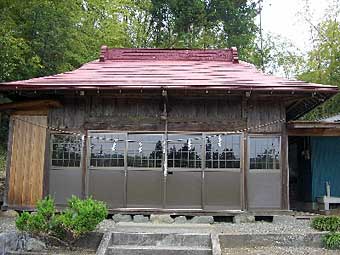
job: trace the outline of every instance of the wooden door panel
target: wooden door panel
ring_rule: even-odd
[[[38,200],[42,198],[43,190],[44,167],[46,139],[46,128],[43,127],[47,125],[47,116],[34,116],[16,115],[11,117],[12,125],[12,140],[11,149],[10,168],[8,194],[8,205],[14,207],[33,207]]]

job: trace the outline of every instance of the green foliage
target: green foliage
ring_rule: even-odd
[[[273,74],[278,74],[287,78],[295,78],[296,74],[300,73],[303,68],[304,58],[302,53],[288,40],[278,35],[270,33],[264,33],[262,40],[262,50],[261,47],[261,42],[260,38],[257,38],[253,46],[249,51],[248,56],[248,61],[252,63],[260,69],[266,73]]]
[[[250,46],[255,37],[255,33],[257,29],[254,23],[254,19],[257,14],[256,5],[252,1],[238,0],[211,0],[213,1],[191,0],[152,0],[149,6],[151,33],[153,38],[152,43],[154,47],[177,48],[224,48],[234,46],[238,47],[242,53],[245,48]]]
[[[28,212],[24,212],[17,218],[16,222],[16,226],[19,230],[32,232],[34,234],[45,233],[49,233],[52,229],[52,225],[56,217],[55,212],[54,200],[50,196],[42,200],[37,203],[37,211],[33,214],[29,214]]]
[[[20,214],[17,218],[15,224],[16,222],[16,226],[18,230],[23,231],[27,231],[29,230],[29,226],[28,222],[31,217],[31,216],[28,212],[24,212]]]
[[[315,229],[321,231],[330,231],[322,240],[324,246],[329,249],[340,249],[340,232],[339,234],[340,228],[340,217],[338,216],[332,216],[324,217],[320,216],[322,217],[317,217],[312,220],[311,226]]]
[[[340,231],[340,217],[336,216],[332,216],[324,217],[320,216],[322,217],[315,217],[312,221],[311,226],[315,229],[321,231],[332,231],[332,232],[336,231]]]
[[[314,40],[315,43],[313,49],[308,54],[308,58],[306,64],[305,71],[299,75],[298,79],[310,82],[332,85],[340,86],[340,53],[339,49],[340,45],[340,22],[335,19],[328,19],[322,22],[316,27],[317,33]],[[337,95],[304,117],[307,119],[316,119],[339,113],[340,111],[340,96]]]
[[[69,243],[71,243],[82,235],[94,230],[97,225],[107,217],[107,206],[102,202],[96,201],[91,198],[84,200],[82,200],[76,197],[72,197],[68,202],[68,208],[63,212],[58,215],[55,211],[54,201],[50,196],[37,203],[37,209],[35,213],[30,214],[26,212],[21,213],[16,220],[16,226],[18,230],[29,232],[36,235],[46,235],[58,238]]]
[[[326,248],[331,249],[340,249],[340,233],[328,233],[323,239],[323,244]]]
[[[102,202],[96,201],[91,198],[84,200],[82,200],[74,196],[68,201],[68,207],[60,216],[58,220],[62,223],[62,225],[66,230],[75,239],[83,234],[94,230],[97,225],[107,217],[107,209],[106,205]]]
[[[0,81],[18,80],[64,72],[78,67],[85,62],[98,58],[100,46],[119,47],[212,48],[223,48],[233,46],[239,47],[241,51],[250,46],[255,37],[256,27],[254,21],[256,14],[256,5],[246,0],[215,0],[211,1],[193,0],[142,0],[119,0],[115,1],[99,0],[68,1],[38,0],[24,1],[20,0],[1,0],[0,5]]]

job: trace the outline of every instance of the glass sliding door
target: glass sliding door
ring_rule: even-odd
[[[163,208],[163,170],[162,166],[163,164],[163,134],[128,134],[127,147],[127,207],[132,208]]]
[[[124,199],[125,187],[125,161],[126,139],[126,134],[118,133],[91,133],[91,137],[89,141],[89,154],[88,187],[88,195],[94,197],[92,198],[106,202],[110,208],[120,208],[125,207]]]
[[[168,173],[166,177],[166,201],[165,203],[167,208],[182,209],[202,209],[202,134],[168,134],[168,148],[167,152],[168,164]]]
[[[111,209],[127,208],[132,209],[178,209],[201,210],[241,210],[241,134],[225,135],[198,133],[170,133],[166,135],[161,133],[117,133],[92,131],[89,135],[88,150],[87,195],[106,202]]]
[[[281,149],[280,140],[280,136],[249,136],[249,165],[247,178],[248,204],[248,209],[281,209],[281,169],[280,160],[281,156],[280,153]]]
[[[211,210],[233,209],[237,210],[241,209],[241,169],[240,165],[241,155],[241,135],[222,135],[214,136],[208,135],[205,139],[205,159],[204,182],[204,193],[205,197],[204,202],[204,209]]]
[[[80,197],[82,196],[82,148],[83,144],[81,138],[77,136],[61,134],[51,134],[50,160],[49,183],[49,194],[54,198],[57,205],[66,205],[68,199],[73,195]]]

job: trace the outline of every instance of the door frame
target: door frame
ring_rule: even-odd
[[[167,172],[201,172],[201,190],[200,194],[201,198],[201,208],[187,209],[175,208],[173,209],[167,208],[166,202],[167,184],[167,176],[163,176],[162,191],[163,203],[160,208],[127,208],[127,195],[128,171],[147,171],[152,169],[147,169],[131,168],[127,166],[128,136],[130,134],[156,134],[165,136],[166,135],[164,131],[132,131],[110,130],[88,130],[87,132],[88,136],[87,145],[86,171],[85,192],[87,198],[89,195],[89,182],[90,160],[91,153],[90,146],[90,137],[96,134],[125,134],[126,140],[124,159],[124,171],[125,175],[124,182],[124,208],[114,208],[114,210],[144,210],[177,211],[187,210],[196,211],[207,211],[206,206],[205,183],[205,173],[208,172],[239,171],[240,175],[240,181],[239,185],[240,189],[240,195],[239,199],[240,203],[240,209],[229,209],[213,210],[216,211],[240,211],[244,210],[244,199],[245,194],[244,189],[245,185],[244,182],[245,176],[244,157],[245,159],[244,150],[244,144],[245,134],[240,132],[239,133],[217,132],[201,132],[195,131],[191,132],[185,131],[171,131],[167,132],[168,137],[174,134],[183,135],[194,135],[201,136],[202,140],[201,144],[202,148],[201,153],[201,168],[168,168]],[[205,167],[206,159],[206,141],[205,137],[209,135],[216,135],[214,134],[234,135],[238,135],[240,139],[239,147],[240,145],[240,168],[211,169],[211,170]],[[161,171],[164,172],[163,155]],[[113,170],[110,167],[108,171]]]

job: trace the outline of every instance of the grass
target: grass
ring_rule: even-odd
[[[321,231],[330,231],[322,240],[324,247],[328,248],[329,249],[340,249],[340,217],[338,216],[330,216],[326,217],[320,216],[322,217],[317,217],[312,220],[311,225],[314,229]]]
[[[314,229],[321,231],[332,231],[330,232],[340,231],[340,217],[338,216],[327,216],[329,217],[319,216],[321,217],[316,217],[312,220],[311,225]]]
[[[336,232],[333,232],[329,233],[324,237],[322,241],[323,241],[324,246],[329,249],[340,249],[340,233]]]

